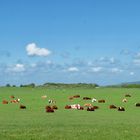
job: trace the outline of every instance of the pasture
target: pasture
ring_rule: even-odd
[[[11,87],[7,88],[2,87],[4,88],[0,88],[0,102],[1,100],[0,108],[0,140],[63,140],[113,140],[140,140],[140,107],[135,107],[135,103],[140,101],[140,89],[113,88],[86,89],[57,89],[35,88],[21,88]],[[75,104],[78,103],[83,106],[86,103],[91,103],[95,105],[99,106],[99,109],[92,112],[89,112],[85,110],[66,110],[64,105]],[[48,99],[54,99],[58,108],[54,113],[45,113],[45,106],[48,105]],[[14,104],[15,103],[2,104],[2,99],[9,100],[11,95],[21,99],[20,103]],[[101,99],[105,99],[107,103],[102,103],[87,101],[81,99],[86,96],[93,98]],[[122,112],[115,110],[109,109],[109,105],[113,104],[117,106],[121,106],[125,107],[126,111]],[[123,104],[122,100],[127,92],[133,96],[128,98],[128,102],[124,103]],[[78,98],[71,101],[68,99],[68,97],[78,94],[82,97]],[[26,105],[26,109],[22,110],[19,108],[20,104]],[[41,95],[47,95],[47,99],[41,99]]]

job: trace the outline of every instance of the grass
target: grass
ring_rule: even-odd
[[[111,88],[89,89],[60,89],[30,88],[0,88],[0,98],[1,102],[4,99],[10,100],[9,96],[13,95],[16,97],[21,99],[21,103],[27,106],[26,110],[19,110],[19,104],[10,104],[12,103],[6,105],[0,104],[0,140],[44,140],[48,139],[55,140],[89,140],[94,139],[99,140],[103,139],[104,140],[124,140],[139,140],[140,134],[140,123],[139,119],[140,113],[140,108],[136,108],[134,104],[137,102],[140,102],[140,89]],[[88,112],[85,110],[82,111],[78,110],[65,110],[64,107],[67,104],[72,104],[79,103],[82,105],[86,103],[90,103],[90,101],[84,101],[81,99],[85,96],[90,97],[94,97],[98,99],[105,99],[107,102],[104,104],[94,103],[94,105],[99,105],[100,109],[93,112]],[[59,108],[55,113],[50,114],[45,112],[45,107],[48,103],[48,99],[55,99],[56,103]],[[107,107],[111,104],[114,104],[118,106],[124,106],[127,110],[124,112],[119,112],[116,110],[111,110]],[[128,103],[122,103],[121,101],[124,97],[125,93],[129,93],[133,96],[128,99]],[[81,98],[70,101],[68,99],[69,96],[75,95],[76,94],[80,94]],[[46,94],[48,96],[47,100],[42,100],[41,96]]]

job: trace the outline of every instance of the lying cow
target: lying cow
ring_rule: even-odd
[[[109,108],[111,109],[115,109],[118,108],[114,105],[110,105]]]
[[[73,100],[75,98],[73,97],[69,97],[69,100]]]
[[[2,103],[3,104],[8,104],[8,101],[7,100],[3,100]]]
[[[14,99],[15,98],[12,94],[10,97],[10,98]]]
[[[105,103],[105,100],[103,98],[102,100],[98,100],[98,103]]]
[[[84,110],[84,107],[80,106],[81,107],[77,110]]]
[[[66,109],[71,109],[71,106],[70,105],[66,105],[65,108]]]
[[[93,105],[89,103],[87,103],[83,105],[85,106],[83,107],[91,107]]]
[[[70,108],[75,109],[80,109],[80,104],[75,104],[70,106],[72,107]]]
[[[80,98],[80,95],[74,95],[73,98]]]
[[[46,99],[47,97],[47,95],[44,95],[40,97],[43,99]]]
[[[87,97],[83,97],[83,100],[91,100],[91,98]]]
[[[94,107],[89,107],[88,106],[87,111],[95,111]]]
[[[94,109],[99,109],[99,106],[93,106]]]
[[[140,103],[135,103],[136,108],[137,107],[140,107]]]
[[[98,100],[94,98],[93,97],[92,102],[96,102]]]
[[[127,102],[127,99],[126,98],[121,101],[123,102]]]
[[[48,102],[49,104],[53,104],[54,103],[55,105],[56,101],[52,100],[49,99]]]
[[[54,113],[54,109],[50,106],[46,106],[46,108],[45,106],[46,112],[50,113]]]
[[[125,108],[123,107],[118,107],[118,111],[125,111]]]
[[[24,105],[20,105],[20,109],[26,109],[26,106]]]
[[[131,97],[131,95],[130,94],[126,94],[125,97]]]
[[[20,101],[20,99],[14,99],[16,100],[12,100],[9,102],[14,103],[19,103]]]

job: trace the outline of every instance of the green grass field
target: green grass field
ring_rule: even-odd
[[[136,108],[135,105],[136,102],[140,102],[140,89],[134,89],[112,88],[86,89],[60,89],[33,88],[0,88],[0,98],[1,102],[0,107],[0,140],[95,140],[93,139],[100,140],[140,140],[140,108]],[[93,112],[89,112],[85,110],[65,110],[64,108],[66,104],[73,104],[78,103],[82,105],[86,103],[91,103],[91,101],[84,101],[81,99],[85,96],[90,97],[94,97],[98,99],[105,99],[106,103],[104,104],[94,103],[94,105],[99,105],[100,109]],[[26,105],[27,109],[25,110],[19,110],[19,104],[14,104],[10,103],[6,105],[2,104],[2,99],[10,100],[9,95],[13,95],[16,97],[21,99],[21,104]],[[59,109],[53,113],[45,113],[45,107],[48,103],[48,99],[52,99],[56,100],[56,104]],[[125,112],[120,112],[116,110],[111,110],[107,107],[111,104],[115,104],[117,106],[124,106],[126,110]],[[128,99],[128,103],[122,103],[125,93],[129,93],[133,96]],[[76,94],[80,94],[81,98],[70,101],[68,99],[69,96],[75,95]],[[42,100],[41,96],[46,94],[48,96],[47,100]]]

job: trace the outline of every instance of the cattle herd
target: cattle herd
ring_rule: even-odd
[[[20,99],[18,98],[14,98],[16,97],[12,95],[11,94],[10,99],[9,101],[4,99],[3,101],[2,99],[2,104],[6,104],[11,103],[19,104],[20,103]],[[21,104],[20,104],[19,108],[22,109],[26,109],[26,106]]]
[[[106,103],[106,100],[102,99],[98,100],[96,98],[84,97],[82,98],[79,96],[81,95],[75,95],[70,97],[69,96],[68,100],[71,101],[77,98],[80,98],[86,101],[86,103],[82,106],[79,104],[74,104],[66,105],[64,108],[68,110],[73,109],[80,110],[95,111],[95,110],[101,108],[98,106],[96,106],[92,104],[96,102],[100,104],[101,103]],[[59,109],[58,108],[56,105],[56,101],[51,99],[47,100],[47,97],[47,95],[45,95],[41,96],[42,101],[43,100],[46,100],[48,101],[49,106],[48,104],[45,108],[45,110],[46,112],[51,113],[56,112],[54,111]],[[11,95],[9,99],[11,100],[2,100],[2,104],[6,104],[13,103],[19,104],[19,108],[22,109],[26,109],[26,106],[22,104],[20,104],[20,100],[19,98],[15,98],[15,96]],[[111,105],[109,105],[109,109],[115,109],[119,111],[125,111],[125,108],[121,106],[119,106],[119,107],[113,104]],[[129,100],[126,98],[130,98],[132,96],[129,94],[125,94],[125,98],[121,100],[125,103]],[[137,107],[140,107],[140,103],[135,103],[136,108]],[[87,102],[88,100],[88,104]]]

